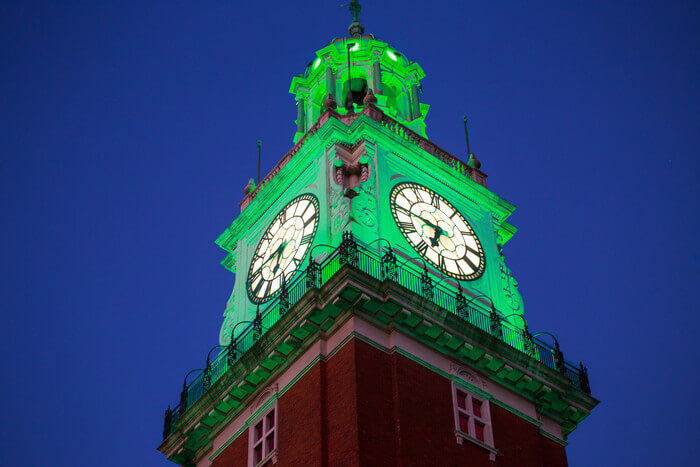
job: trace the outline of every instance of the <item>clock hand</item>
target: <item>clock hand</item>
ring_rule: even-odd
[[[262,263],[259,267],[261,269],[270,262],[277,256],[282,253],[288,242],[284,241],[283,241],[281,245],[278,247],[276,251],[272,253],[268,259]],[[274,273],[277,270],[275,269],[276,270],[272,272]]]
[[[413,215],[422,221],[428,226],[434,230],[434,237],[430,238],[431,245],[434,247],[438,246],[438,239],[441,235],[450,236],[440,227],[427,220],[421,216],[411,213]]]
[[[288,243],[287,241],[284,241],[280,246],[276,252],[270,257],[275,256],[279,257],[284,251]],[[280,261],[278,260],[275,265],[275,266],[272,271],[274,275],[275,274],[279,268],[279,265]]]
[[[430,239],[431,245],[436,248],[439,244],[438,238],[444,233],[442,229],[438,226],[435,229],[434,236]]]

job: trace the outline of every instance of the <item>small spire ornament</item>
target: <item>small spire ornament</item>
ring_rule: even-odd
[[[358,0],[352,0],[351,2],[341,5],[341,7],[346,7],[344,6],[349,5],[349,10],[353,17],[353,21],[349,27],[348,31],[351,36],[361,36],[364,32],[364,26],[359,22],[359,18],[361,7]]]
[[[328,93],[328,94],[323,104],[323,108],[325,109],[329,109],[334,110],[337,108],[337,103],[331,93]]]
[[[369,88],[364,98],[363,99],[363,103],[366,105],[371,104],[375,104],[377,103],[377,99],[373,92],[371,88]]]

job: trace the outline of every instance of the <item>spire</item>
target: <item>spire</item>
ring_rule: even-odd
[[[361,36],[364,32],[364,26],[359,22],[359,18],[361,7],[358,0],[352,0],[350,3],[342,5],[343,7],[349,4],[349,10],[353,17],[353,21],[349,27],[348,31],[351,36]]]

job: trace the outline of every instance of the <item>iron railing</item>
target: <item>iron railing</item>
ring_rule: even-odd
[[[449,312],[458,316],[470,324],[491,335],[569,378],[574,386],[590,394],[590,389],[586,367],[581,364],[577,367],[565,360],[556,339],[553,347],[530,333],[526,324],[523,330],[501,317],[492,305],[490,310],[463,294],[463,289],[446,284],[442,275],[424,265],[422,269],[409,262],[397,268],[394,250],[375,251],[353,239],[352,234],[344,233],[342,243],[319,264],[310,257],[308,268],[284,287],[280,294],[267,304],[263,311],[258,310],[255,319],[248,323],[238,335],[233,335],[229,346],[222,346],[219,353],[199,374],[191,383],[183,385],[180,402],[175,408],[165,410],[164,439],[171,433],[179,417],[193,404],[244,354],[250,349],[266,330],[271,328],[281,317],[311,289],[320,287],[336,274],[344,265],[348,264],[380,281],[391,280]]]

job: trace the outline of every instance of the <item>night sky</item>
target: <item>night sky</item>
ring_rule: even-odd
[[[0,121],[1,305],[0,466],[173,466],[158,451],[165,407],[177,404],[183,376],[192,368],[202,368],[207,350],[218,343],[218,330],[235,277],[219,264],[225,254],[213,242],[235,217],[247,178],[255,176],[256,140],[263,140],[263,173],[267,173],[293,144],[295,105],[288,85],[332,38],[346,35],[351,16],[335,2],[19,2],[0,2]],[[461,115],[470,116],[470,143],[488,176],[489,188],[518,207],[510,221],[520,229],[503,251],[519,284],[531,330],[557,333],[567,359],[588,365],[594,395],[602,402],[568,439],[570,466],[692,465],[700,455],[698,393],[699,273],[698,176],[699,41],[698,2],[433,2],[364,2],[361,19],[367,30],[424,68],[422,101],[432,105],[427,118],[427,136],[460,158],[466,155]]]

